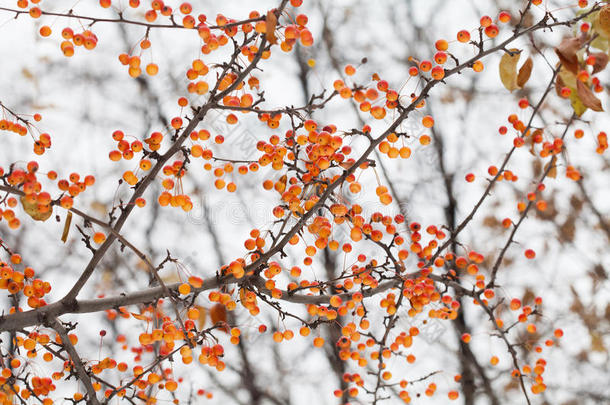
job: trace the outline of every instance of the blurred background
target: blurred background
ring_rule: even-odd
[[[138,160],[111,162],[107,154],[116,147],[111,133],[120,128],[132,141],[168,127],[172,117],[191,113],[178,107],[177,98],[186,95],[193,106],[200,100],[186,92],[186,71],[192,59],[200,57],[198,37],[188,30],[154,29],[148,34],[153,47],[141,51],[138,44],[145,36],[145,28],[98,22],[90,29],[100,38],[95,51],[78,48],[72,58],[63,57],[57,33],[65,26],[81,29],[89,22],[48,16],[37,20],[0,10],[0,101],[20,114],[42,113],[39,129],[52,135],[53,147],[41,158],[33,154],[30,142],[13,134],[0,133],[0,167],[39,158],[42,172],[55,169],[62,178],[73,172],[96,175],[96,184],[76,200],[76,207],[101,219],[130,196],[130,186],[118,183],[123,171],[136,168]],[[532,305],[535,296],[542,296],[545,331],[526,335],[516,328],[509,336],[525,348],[542,345],[545,352],[519,351],[524,364],[534,365],[539,357],[546,359],[545,392],[533,398],[533,403],[570,405],[610,403],[608,348],[610,344],[610,252],[610,190],[608,154],[596,154],[596,133],[610,128],[607,114],[587,112],[568,130],[556,177],[545,182],[548,210],[529,214],[507,253],[498,277],[505,305],[514,297]],[[553,49],[573,29],[561,26],[551,32],[536,32],[511,44],[535,61],[531,79],[523,89],[510,93],[502,87],[498,73],[499,53],[483,58],[483,73],[468,72],[450,77],[444,85],[434,87],[423,111],[413,113],[400,128],[411,135],[403,144],[413,150],[410,159],[382,159],[359,179],[366,190],[356,195],[345,189],[341,197],[363,206],[365,214],[405,215],[409,221],[452,227],[468,215],[488,184],[488,166],[499,166],[513,143],[514,131],[501,136],[498,131],[511,113],[526,121],[532,110],[520,110],[516,101],[525,96],[534,106],[550,82],[557,59]],[[365,85],[376,72],[394,88],[417,88],[407,72],[413,60],[431,59],[437,39],[453,41],[450,49],[461,61],[477,52],[472,45],[454,44],[458,30],[475,30],[484,14],[496,19],[500,9],[511,12],[514,24],[524,1],[461,0],[307,1],[297,10],[289,8],[289,14],[306,13],[315,41],[313,47],[296,46],[289,54],[276,49],[256,73],[265,91],[263,108],[305,105],[313,96],[330,93],[335,79]],[[343,374],[375,372],[339,359],[338,339],[343,319],[314,331],[327,339],[323,350],[312,347],[311,340],[299,337],[279,345],[272,341],[271,332],[300,326],[261,303],[262,314],[255,318],[241,310],[230,314],[230,322],[241,326],[243,336],[240,345],[226,345],[226,369],[222,372],[197,364],[171,363],[174,375],[186,379],[175,394],[180,403],[281,404],[369,403],[367,396],[335,398],[332,391],[348,387]],[[122,234],[158,264],[169,252],[180,262],[165,266],[160,275],[169,283],[191,274],[210,278],[223,265],[246,253],[243,243],[251,229],[270,229],[274,220],[271,210],[278,203],[277,194],[263,190],[262,181],[279,176],[268,167],[247,175],[226,174],[238,187],[234,194],[214,189],[214,176],[195,162],[182,184],[195,205],[190,213],[157,205],[160,181],[148,188],[146,209],[135,209]],[[466,298],[460,298],[463,310],[455,321],[402,317],[399,331],[418,325],[422,335],[409,350],[418,360],[391,359],[388,363],[398,379],[407,379],[413,404],[449,403],[446,392],[457,388],[462,404],[524,404],[517,382],[510,375],[513,365],[503,342],[494,335],[485,313]],[[60,241],[66,213],[57,208],[51,220],[39,224],[24,217],[20,231],[11,231],[0,221],[0,237],[46,280],[55,280],[49,302],[64,296],[91,256],[74,226],[66,243]],[[501,225],[502,218],[518,219],[517,205],[534,186],[544,167],[539,158],[521,147],[507,165],[520,179],[498,183],[468,228],[459,235],[456,249],[475,250],[487,256],[479,270],[488,275],[510,232]],[[130,319],[110,321],[104,313],[63,318],[77,322],[83,358],[113,358],[131,363],[136,354],[115,341],[122,332],[134,346],[143,323]],[[211,145],[216,157],[256,161],[260,155],[255,144],[289,128],[285,121],[275,131],[248,114],[230,126],[223,111],[212,111],[199,127],[226,138],[222,145]],[[106,255],[81,297],[92,298],[146,288],[151,276],[136,255],[116,247]],[[392,122],[392,113],[380,122],[359,111],[355,103],[336,100],[311,115],[317,122],[347,131],[369,123],[377,135]],[[374,245],[364,244],[350,256],[327,249],[304,269],[304,277],[321,281],[335,277],[361,253],[376,254]],[[199,1],[192,6],[213,21],[217,13],[244,20],[254,8],[262,13],[278,5],[273,1]],[[534,122],[550,136],[561,136],[572,113],[569,103],[552,92]],[[123,52],[140,54],[143,62],[159,64],[159,75],[131,78],[116,56]],[[72,7],[79,14],[113,18],[117,11],[101,9],[95,1],[66,2],[43,3],[43,9],[64,12]],[[549,10],[558,19],[571,18],[579,9],[568,1],[545,1],[532,9],[525,25],[537,21]],[[378,180],[390,189],[395,202],[381,208],[373,191]],[[280,262],[284,268],[302,264],[304,245],[296,245]],[[543,339],[560,327],[565,336],[550,350]],[[608,109],[608,71],[599,75],[604,92],[598,95]],[[576,183],[564,175],[567,164],[579,168],[583,178]],[[223,61],[228,51],[201,56],[209,66]],[[431,114],[436,121],[433,132],[421,126],[422,114]],[[308,317],[304,306],[282,303],[282,308]],[[51,26],[55,35],[44,39],[37,33],[42,23]],[[511,34],[505,25],[499,36],[486,42],[491,46]],[[527,260],[522,252],[529,247],[537,252],[536,260]],[[366,145],[359,139],[345,139],[357,151]],[[212,307],[205,293],[196,299],[202,308]],[[424,393],[432,381],[439,387],[430,399]],[[348,80],[343,70],[350,63],[358,69]],[[196,396],[199,389],[214,393],[210,400]],[[469,346],[459,339],[466,331],[473,336]],[[418,142],[423,133],[433,138],[428,146]],[[9,350],[7,334],[2,334],[2,351]],[[580,127],[586,136],[577,140],[572,133]],[[475,182],[464,181],[466,173],[476,174]],[[2,7],[15,7],[12,1],[0,0]],[[262,335],[257,328],[264,323],[270,328]],[[337,229],[337,241],[349,238]],[[101,344],[98,331],[109,331]],[[496,366],[489,363],[493,355],[500,359]],[[416,271],[416,258],[406,264]],[[386,403],[398,403],[396,395]]]

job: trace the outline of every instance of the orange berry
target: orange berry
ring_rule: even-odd
[[[183,295],[187,295],[189,294],[191,290],[191,286],[187,283],[182,283],[178,288],[179,293]]]
[[[46,37],[50,36],[52,32],[51,28],[48,26],[45,25],[40,28],[39,32],[41,36]]]
[[[498,27],[494,24],[489,25],[491,26],[486,27],[484,31],[487,36],[491,38],[493,38],[497,36],[499,32],[499,31]]]
[[[465,43],[469,41],[470,41],[471,36],[469,32],[466,30],[460,30],[457,34],[457,40],[460,42]]]
[[[431,73],[431,77],[435,79],[436,80],[441,80],[444,78],[445,74],[445,70],[440,66],[436,66],[432,69]]]
[[[189,308],[187,312],[187,317],[192,320],[200,319],[199,318],[200,313],[198,309],[193,307],[194,308]]]
[[[422,118],[422,122],[423,126],[427,128],[431,128],[434,124],[434,120],[431,116],[427,115]]]
[[[153,63],[151,63],[147,65],[145,70],[148,75],[153,76],[157,74],[159,69],[157,65]]]
[[[481,27],[485,28],[492,24],[493,22],[490,16],[484,15],[486,16],[481,17],[480,22]]]
[[[448,48],[448,43],[447,41],[443,39],[440,39],[435,42],[435,46],[438,51],[446,51]]]
[[[503,11],[499,13],[499,21],[501,21],[503,23],[508,23],[511,19],[511,14],[505,11]]]
[[[101,232],[98,232],[93,235],[93,241],[97,244],[101,244],[106,240],[106,236],[105,234]]]

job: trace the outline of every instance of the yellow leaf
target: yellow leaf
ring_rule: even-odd
[[[67,239],[71,223],[72,217],[72,212],[69,211],[67,215],[63,231],[61,239],[63,243],[65,243]]]
[[[601,50],[607,52],[610,46],[610,40],[600,35],[600,36],[595,37],[590,43],[591,47],[593,47]]]
[[[568,70],[563,66],[562,66],[558,75],[561,79],[564,86],[566,86],[570,88],[574,91],[576,90],[576,83],[577,79],[575,74]]]
[[[38,204],[35,202],[31,203],[27,201],[26,197],[21,197],[21,201],[24,211],[31,217],[35,220],[40,221],[45,221],[51,217],[52,213],[52,207],[49,208],[47,212],[41,213],[38,208]]]
[[[571,105],[576,115],[580,117],[587,109],[587,108],[579,97],[577,93],[573,90],[569,97],[571,102]]]
[[[506,52],[502,57],[499,66],[499,70],[500,78],[505,88],[512,92],[514,90],[519,88],[517,81],[517,65],[520,58],[520,51],[514,48],[509,50],[512,54]]]

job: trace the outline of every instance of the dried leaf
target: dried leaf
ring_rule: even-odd
[[[228,333],[229,332],[229,328],[227,324],[227,309],[224,305],[220,304],[215,304],[210,310],[210,319],[212,320],[212,324],[217,325],[215,324],[221,323],[226,325],[221,329]]]
[[[584,201],[578,197],[574,195],[570,198],[570,205],[572,209],[575,213],[579,213],[582,209],[584,204]]]
[[[144,260],[140,259],[136,262],[136,268],[139,270],[148,272],[150,270],[148,265]]]
[[[161,277],[161,280],[166,284],[171,284],[176,283],[182,281],[180,277],[175,273],[171,273],[169,274]],[[147,266],[145,268],[148,272],[149,268],[148,265],[146,265],[144,261],[142,261],[145,266]]]
[[[53,211],[51,207],[47,212],[41,213],[38,209],[38,204],[35,202],[31,203],[27,201],[26,197],[21,197],[21,201],[24,211],[32,218],[37,221],[45,221],[51,217]]]
[[[573,216],[569,216],[563,224],[559,227],[560,232],[559,236],[561,241],[569,242],[573,242],[574,240],[576,228],[575,225],[575,219]]]
[[[575,38],[567,38],[563,40],[557,48],[554,49],[564,67],[576,75],[578,72],[578,60],[577,53],[581,46],[581,42],[579,38],[573,37]]]
[[[599,26],[606,36],[610,36],[610,5],[607,4],[601,8],[598,16]]]
[[[591,331],[593,332],[590,332],[591,340],[591,350],[594,351],[601,352],[605,352],[607,351],[604,344],[602,336],[599,332],[595,331]]]
[[[535,147],[536,145],[534,142],[534,134],[529,131],[528,131],[526,135],[525,136],[525,144],[530,147],[528,149],[531,155],[536,157],[538,156],[535,151]]]
[[[598,263],[593,268],[592,272],[594,276],[595,279],[602,281],[604,281],[608,279],[608,275],[605,269],[602,264]]]
[[[275,44],[277,43],[277,38],[275,35],[275,28],[277,24],[277,18],[274,12],[271,10],[267,13],[265,22],[266,26],[265,36],[268,42]]]
[[[198,305],[194,307],[197,309],[198,309],[199,313],[198,324],[198,328],[201,329],[204,327],[206,320],[207,316],[207,312],[208,310],[204,307]]]
[[[95,201],[91,203],[91,208],[99,213],[104,216],[107,214],[107,210],[105,205],[102,203],[98,201]]]
[[[562,78],[560,74],[556,76],[555,86],[556,94],[560,97],[562,97],[561,91],[564,86],[565,88],[565,83]]]
[[[590,43],[591,47],[602,50],[602,51],[606,52],[609,50],[610,46],[610,40],[600,35],[600,36],[595,37]]]
[[[67,240],[71,223],[72,217],[72,212],[69,211],[67,215],[63,231],[61,239],[64,244]]]
[[[484,226],[490,228],[499,228],[501,225],[501,223],[495,216],[491,215],[484,218],[483,223]]]
[[[535,294],[532,290],[526,287],[526,288],[521,299],[523,303],[527,303],[532,302],[535,298],[536,295]]]
[[[584,306],[581,300],[580,299],[578,294],[573,286],[570,286],[571,294],[572,292],[573,301],[570,307],[570,310],[575,313],[582,316],[584,311]]]
[[[517,78],[517,85],[520,89],[521,88],[526,84],[530,77],[532,71],[533,65],[533,61],[531,57],[530,58],[529,56],[523,65],[519,70]]]
[[[546,163],[543,169],[543,172],[547,172],[548,169],[547,177],[552,178],[556,178],[557,174],[556,160],[555,156],[554,155],[550,162]],[[549,168],[550,164],[551,166],[549,170]]]
[[[572,91],[569,97],[572,106],[574,111],[577,116],[581,116],[587,109],[587,107],[585,106],[575,90],[572,87]]]
[[[21,72],[23,76],[24,77],[29,80],[33,81],[35,79],[35,75],[28,69],[27,68],[23,68]]]
[[[505,88],[512,92],[514,90],[519,88],[517,81],[517,64],[520,58],[520,51],[514,48],[509,50],[512,54],[506,52],[502,57],[499,66],[499,70],[500,78]]]
[[[584,106],[585,106],[599,112],[604,111],[602,107],[601,102],[593,93],[588,86],[583,83],[579,80],[577,82],[577,93]]]
[[[149,321],[152,319],[148,316],[131,312],[131,314],[135,319]]]
[[[604,70],[608,63],[609,58],[608,54],[607,54],[603,52],[598,52],[596,53],[591,53],[590,55],[595,57],[595,62],[593,66],[593,74],[597,73],[603,70]]]
[[[575,74],[568,70],[563,66],[562,66],[558,75],[561,79],[564,86],[566,86],[570,88],[574,91],[576,91],[576,84],[577,78]]]

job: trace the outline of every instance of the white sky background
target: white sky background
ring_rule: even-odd
[[[44,17],[36,21],[25,15],[14,21],[9,14],[0,11],[0,100],[18,113],[42,113],[41,130],[52,134],[53,146],[41,159],[31,152],[31,140],[7,133],[0,134],[0,166],[37,159],[43,172],[54,168],[64,177],[73,172],[96,175],[96,185],[77,198],[77,206],[102,217],[90,205],[95,202],[108,207],[131,194],[126,185],[116,188],[121,171],[135,168],[138,160],[110,162],[107,153],[116,147],[110,133],[117,128],[140,139],[161,128],[157,111],[117,59],[117,54],[136,44],[144,34],[142,27],[128,27],[129,44],[125,43],[116,25],[98,23],[93,28],[100,41],[93,52],[78,48],[70,60],[61,55],[58,36],[62,28],[76,22]],[[609,270],[608,239],[596,227],[597,219],[585,204],[573,243],[558,243],[556,225],[531,216],[518,231],[515,244],[509,250],[510,263],[502,268],[499,279],[507,299],[521,297],[527,287],[544,298],[547,333],[560,326],[566,334],[560,349],[550,351],[545,381],[549,388],[543,397],[553,405],[567,398],[565,391],[598,390],[608,396],[608,352],[591,352],[587,362],[576,364],[575,355],[590,348],[590,332],[569,308],[572,302],[571,286],[590,309],[604,312],[610,297],[609,280],[601,280],[594,295],[588,273],[597,263]],[[197,160],[184,183],[196,207],[189,215],[173,208],[152,209],[161,187],[149,187],[147,208],[135,210],[123,231],[126,238],[160,261],[168,250],[186,264],[190,272],[206,277],[217,271],[220,256],[229,261],[244,255],[243,241],[252,226],[268,226],[277,194],[263,191],[261,184],[268,169],[262,168],[257,175],[237,177],[238,192],[233,195],[213,189],[213,178]],[[400,1],[374,2],[354,1],[321,2],[335,31],[336,56],[343,65],[368,58],[354,79],[365,85],[374,71],[398,89],[407,77],[406,57],[432,58],[436,38],[453,39],[458,29],[475,29],[482,14],[496,15],[498,6],[491,1]],[[531,111],[519,112],[516,102],[524,93],[509,93],[502,87],[497,72],[499,54],[484,58],[485,72],[475,77],[471,72],[448,79],[449,86],[467,89],[473,76],[478,94],[467,110],[461,93],[441,85],[432,90],[430,101],[438,129],[444,139],[448,170],[456,172],[454,183],[459,205],[458,221],[468,214],[486,185],[487,166],[498,165],[512,145],[513,132],[501,138],[496,129],[514,112],[524,121]],[[59,241],[64,222],[35,223],[22,216],[21,238],[0,223],[0,237],[20,246],[19,253],[53,284],[52,299],[59,299],[69,289],[90,256],[73,226],[68,244]],[[425,225],[443,223],[444,190],[432,144],[422,149],[414,141],[412,158],[385,162],[406,204],[409,217]],[[516,199],[531,190],[533,157],[524,149],[518,150],[508,167],[520,176],[518,183],[499,183],[470,226],[458,239],[467,247],[494,258],[508,236],[507,232],[480,226],[487,216],[517,218]],[[159,76],[145,79],[160,100],[163,114],[169,118],[179,114],[176,101],[186,87],[185,69],[198,56],[198,37],[191,32],[151,31],[153,61],[160,66]],[[335,403],[331,393],[338,385],[321,350],[311,348],[311,339],[297,338],[280,346],[293,404]],[[438,369],[444,372],[408,391],[421,393],[431,380],[440,387],[432,400],[414,399],[414,403],[447,403],[446,391],[457,387],[452,377],[459,372],[458,356],[449,355],[457,346],[454,329],[447,322],[444,335],[433,341],[416,340],[412,349],[418,360],[414,365],[389,361],[396,379],[415,379]],[[602,156],[595,154],[597,132],[610,129],[607,113],[588,112],[576,127],[585,129],[585,138],[577,140],[570,134],[566,137],[569,163],[580,168],[596,208],[608,218],[609,206],[608,151]],[[265,91],[266,107],[304,104],[294,53],[285,54],[276,48],[270,60],[263,62],[258,76]],[[81,298],[146,287],[147,275],[134,269],[137,260],[128,252],[112,263],[103,261]],[[489,372],[498,391],[510,380],[511,365],[503,343],[489,335],[488,321],[479,309],[465,306],[467,321],[473,326],[473,348],[485,366],[493,353],[500,357],[500,365]],[[316,2],[305,0],[304,8],[317,45],[302,51],[317,62],[309,73],[311,89],[316,94],[337,79],[322,44],[320,10]],[[234,146],[245,137],[261,140],[286,131],[286,122],[275,132],[250,117],[243,117],[222,146],[214,148],[216,157],[258,158],[258,151],[244,151]],[[277,5],[275,1],[192,1],[195,12],[204,12],[211,21],[218,11],[231,18],[242,19],[254,8],[263,12]],[[570,212],[570,196],[579,190],[565,175],[565,160],[560,159],[557,178],[546,182],[545,196],[553,196],[560,224]],[[64,317],[79,321],[80,350],[92,359],[97,359],[99,329],[110,327],[100,316]],[[352,108],[342,100],[313,115],[320,124],[333,123],[345,131],[360,126]],[[276,373],[276,365],[270,361],[272,342],[269,334],[256,339],[252,360],[271,380]],[[213,391],[215,398],[207,403],[226,403],[223,394],[195,364],[185,367],[175,362],[176,374],[202,381],[195,387]],[[535,69],[526,88],[534,105],[544,89],[552,71],[539,56],[535,56]],[[569,118],[569,105],[552,93],[549,104],[560,110],[559,116],[546,110],[543,114],[552,134],[559,137],[563,126],[552,124]],[[357,203],[395,215],[398,207],[379,207],[374,193],[375,175],[367,170],[360,181],[370,186]],[[113,12],[99,8],[96,1],[81,0],[73,9],[84,15],[111,16]],[[221,241],[221,252],[215,251],[202,214],[209,215]],[[427,43],[414,40],[409,18],[426,25]],[[132,319],[120,322],[134,342],[143,324]],[[65,11],[75,3],[60,1],[42,3],[43,10]],[[462,60],[475,52],[469,46],[455,43],[449,47]],[[302,263],[304,245],[294,248],[295,258],[282,260],[287,267]],[[535,37],[556,44],[568,30],[559,28],[553,34]],[[40,23],[53,26],[51,38],[41,38],[37,33]],[[324,276],[316,261],[310,270],[303,267],[305,277]],[[227,385],[237,381],[235,375],[227,370],[216,376]],[[203,121],[213,136],[227,125]],[[513,44],[533,56],[528,40],[518,40]],[[526,247],[536,250],[537,258],[530,262],[522,256]],[[371,123],[378,135],[390,121],[391,113],[384,122]],[[521,393],[512,390],[507,403],[522,403]],[[243,316],[240,321],[254,330],[260,321]],[[557,18],[568,18],[574,10],[568,8],[557,12]],[[472,185],[462,180],[469,171],[478,176]],[[152,215],[156,216],[150,239],[145,237]],[[609,326],[606,318],[604,344],[610,348]],[[209,65],[224,53],[201,57]],[[227,341],[227,365],[236,357]],[[110,272],[125,273],[120,287]],[[15,1],[0,0],[0,7],[15,7]],[[568,5],[564,1],[548,4],[549,10]],[[607,94],[600,94],[605,110],[610,110]],[[552,64],[558,60],[551,50],[544,51]],[[131,360],[131,353],[118,353],[116,359]],[[270,309],[260,320],[278,318]],[[608,71],[599,77],[608,89]],[[142,58],[143,65],[151,59],[150,49]],[[300,325],[287,321],[286,326],[296,331]],[[520,2],[499,2],[514,9]],[[441,103],[440,98],[453,97],[454,103]],[[175,270],[169,267],[162,273],[169,277]],[[533,9],[534,16],[541,17],[542,9]],[[534,397],[534,403],[542,403],[542,396]],[[102,358],[111,353],[102,347]],[[502,29],[499,39],[510,34]],[[415,269],[415,260],[406,263]]]

